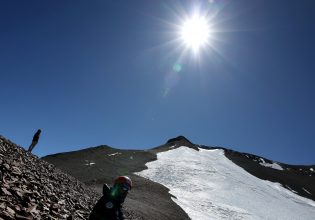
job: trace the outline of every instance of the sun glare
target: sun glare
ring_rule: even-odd
[[[191,48],[194,52],[198,52],[200,48],[204,46],[208,43],[210,35],[210,28],[206,18],[196,14],[190,18],[185,21],[182,26],[180,32],[180,36],[183,41],[187,47]]]

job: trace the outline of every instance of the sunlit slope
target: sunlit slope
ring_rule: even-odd
[[[174,201],[184,209],[192,219],[285,219],[301,219],[305,220],[314,218],[315,214],[315,202],[300,196],[287,189],[283,188],[280,184],[262,180],[250,174],[240,167],[224,156],[224,151],[220,149],[208,150],[201,149],[197,151],[193,149],[185,147],[181,147],[157,154],[158,160],[147,163],[148,169],[138,173],[137,174],[170,188],[170,193],[176,197]]]

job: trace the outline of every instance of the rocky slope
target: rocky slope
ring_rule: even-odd
[[[151,181],[130,173],[147,168],[143,165],[149,160],[154,160],[156,156],[150,152],[134,151],[128,151],[128,157],[125,153],[117,162],[115,156],[122,155],[115,149],[103,146],[97,148],[87,149],[82,156],[81,151],[77,154],[67,153],[58,154],[52,157],[57,166],[39,158],[1,136],[0,137],[0,220],[21,219],[87,219],[93,207],[101,196],[101,189],[104,183],[110,184],[114,177],[118,175],[131,174],[131,176],[135,184],[123,207],[123,211],[127,220],[136,220],[189,219],[186,213],[178,206],[173,202],[167,188]],[[109,154],[108,158],[103,159],[102,153]],[[93,161],[98,163],[93,166]],[[62,171],[57,167],[63,167]],[[80,181],[86,181],[87,185]],[[132,161],[130,158],[136,158]]]
[[[99,196],[99,195],[74,178],[62,172],[53,165],[46,162],[40,159],[1,136],[0,137],[0,181],[1,185],[0,192],[0,219],[55,219],[86,219]]]
[[[104,183],[111,185],[114,178],[121,175],[127,175],[131,177],[134,186],[127,197],[124,206],[127,211],[132,209],[132,216],[142,219],[149,220],[173,220],[177,219],[184,220],[189,219],[188,215],[172,200],[172,197],[169,193],[169,189],[159,184],[134,174],[147,168],[145,164],[156,159],[156,151],[163,150],[160,148],[153,151],[133,150],[122,150],[103,145],[97,147],[84,149],[82,150],[51,155],[42,158],[50,163],[54,164],[59,168],[75,177],[98,192],[102,192],[102,187]]]

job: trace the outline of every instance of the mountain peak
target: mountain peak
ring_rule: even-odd
[[[174,138],[169,139],[166,143],[167,144],[178,144],[186,146],[194,146],[194,144],[185,137],[181,135],[179,136],[178,136]]]

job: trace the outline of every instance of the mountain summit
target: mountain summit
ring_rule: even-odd
[[[185,137],[183,136],[179,136],[168,140],[166,143],[167,144],[172,144],[184,146],[194,146],[194,144]]]

